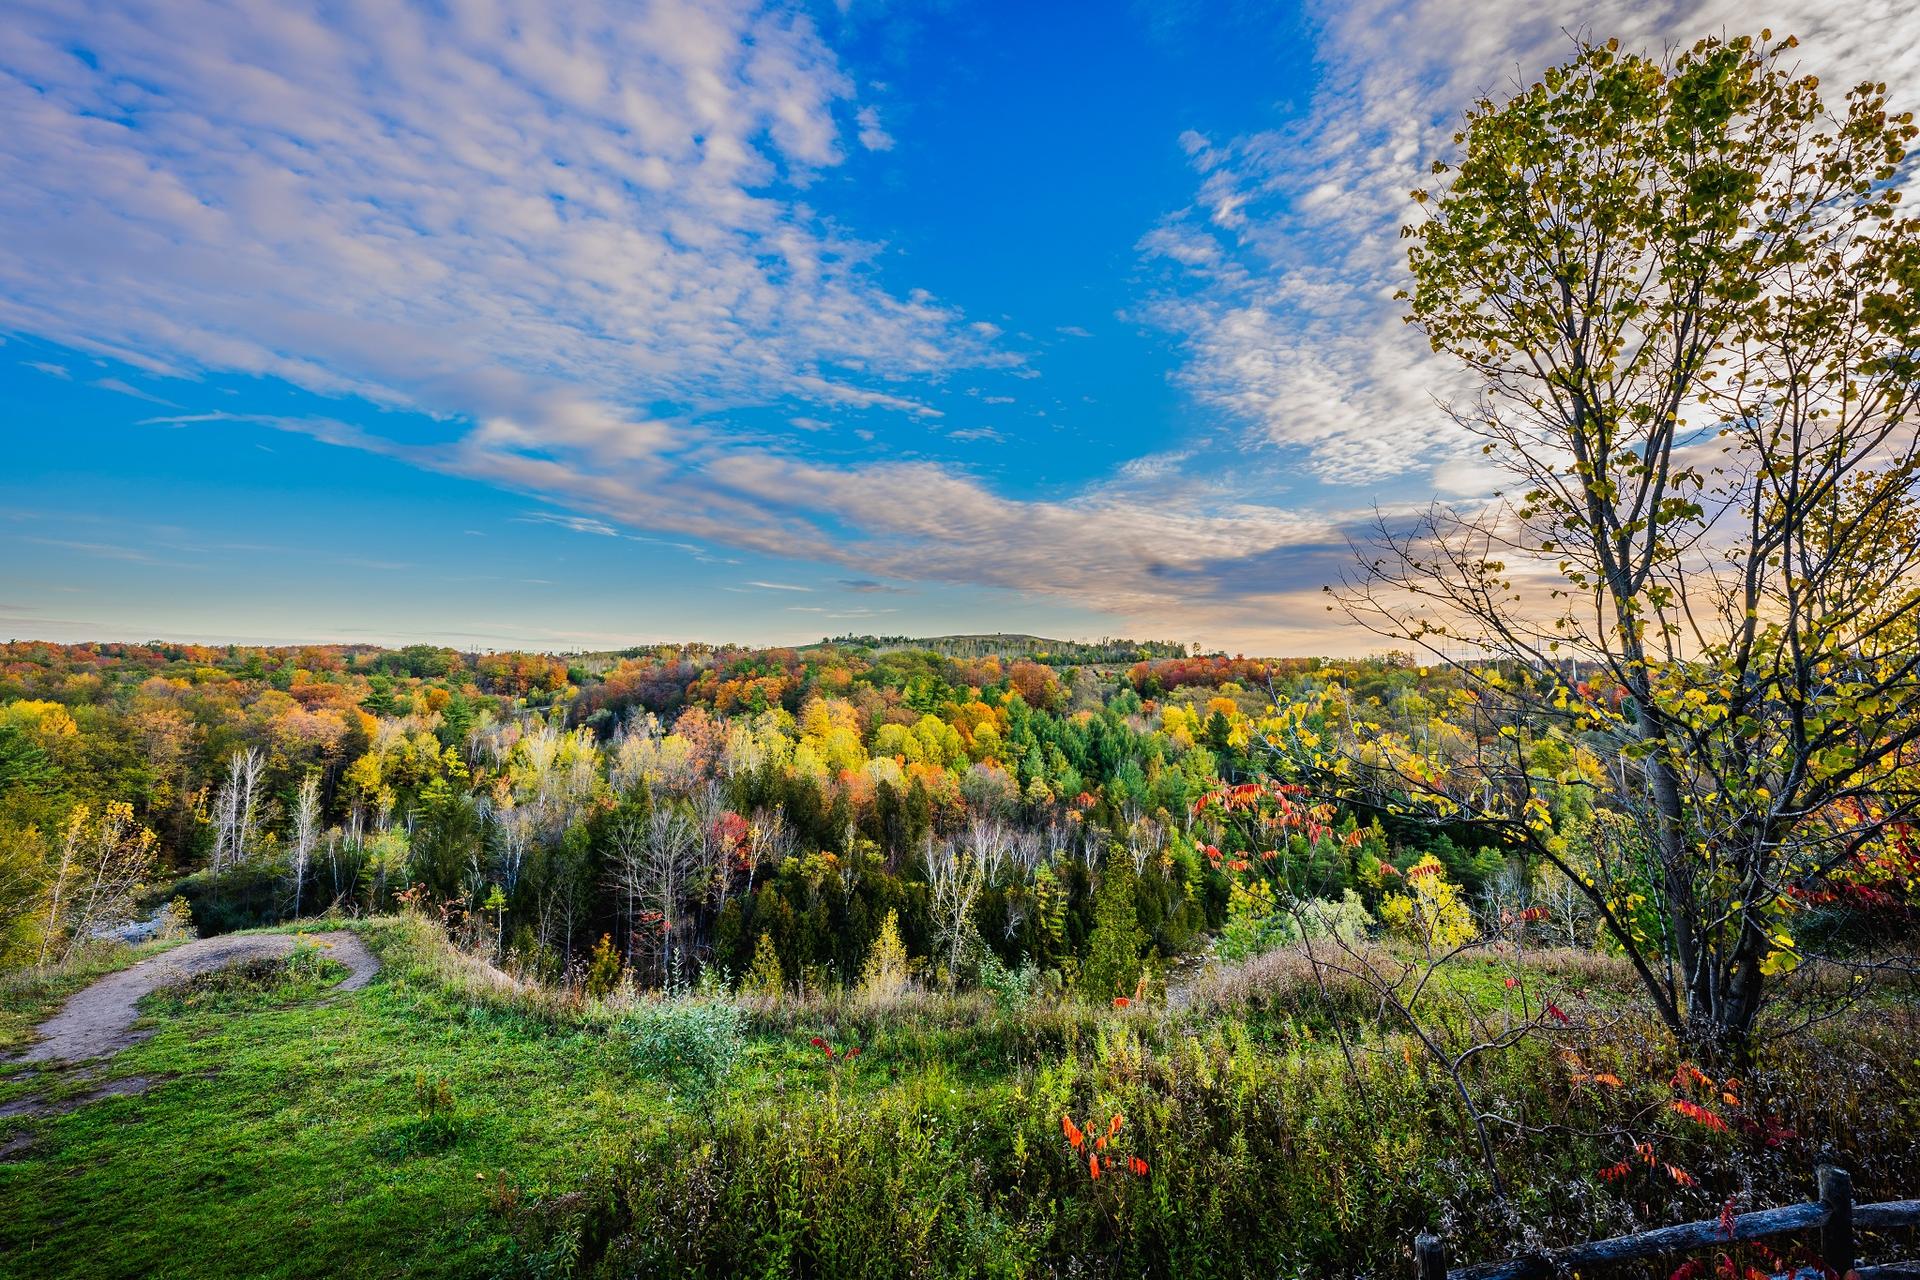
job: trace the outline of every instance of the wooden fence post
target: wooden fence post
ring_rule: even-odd
[[[1821,1163],[1817,1169],[1818,1198],[1828,1211],[1828,1217],[1819,1234],[1819,1252],[1823,1263],[1833,1272],[1844,1277],[1855,1265],[1855,1244],[1853,1222],[1853,1192],[1850,1172],[1835,1163]]]
[[[1414,1254],[1417,1280],[1447,1280],[1448,1262],[1445,1244],[1439,1237],[1430,1233],[1420,1233],[1414,1243]]]

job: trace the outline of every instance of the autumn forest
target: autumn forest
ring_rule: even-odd
[[[471,112],[356,111],[372,75],[336,13],[201,26],[329,53],[266,60],[347,77],[314,94],[248,64],[222,79],[247,116],[204,132],[151,105],[196,94],[142,24],[111,26],[120,78],[90,97],[103,60],[36,11],[32,39],[0,39],[0,86],[102,186],[250,138],[277,166],[200,204],[190,181],[141,189],[142,222],[276,226],[233,251],[345,253],[322,271],[227,269],[228,240],[146,266],[206,274],[185,297],[326,283],[454,290],[556,234],[581,279],[549,297],[523,261],[495,295],[416,305],[343,341],[311,300],[288,307],[313,359],[254,350],[255,300],[189,363],[137,365],[171,396],[260,396],[274,369],[329,416],[186,409],[123,378],[73,376],[124,346],[28,327],[78,354],[16,363],[67,391],[137,397],[171,450],[267,432],[268,534],[161,526],[136,547],[108,541],[107,499],[68,537],[24,507],[0,527],[27,555],[0,660],[0,1276],[834,1277],[1648,1277],[1654,1280],[1883,1280],[1920,1273],[1920,220],[1906,208],[1920,126],[1881,80],[1823,85],[1807,66],[1882,56],[1892,38],[1710,33],[1641,47],[1571,22],[1521,79],[1432,114],[1465,23],[1423,4],[1312,25],[1336,56],[1307,116],[1232,140],[1178,135],[1203,195],[1125,246],[1207,280],[1115,317],[1194,329],[1152,392],[1061,353],[1104,338],[1078,323],[1013,329],[877,283],[898,264],[835,217],[835,165],[917,164],[908,110],[894,161],[892,75],[841,75],[829,36],[885,68],[920,30],[903,19],[874,52],[863,8],[672,6],[552,44],[532,13],[489,36],[490,11],[389,17],[406,53],[519,108],[484,138],[432,139]],[[393,146],[405,179],[350,200],[354,234],[279,235],[312,171]],[[1139,411],[1268,415],[1263,427],[1146,444],[1075,488],[1040,471],[1138,427]],[[272,619],[287,644],[106,640],[179,604],[224,622],[321,602],[327,625]],[[936,452],[1005,443],[965,413],[1023,411],[1069,380],[1119,392],[1049,400],[1020,473]],[[548,128],[516,191],[443,197],[427,169],[452,159],[496,173]],[[1210,642],[1049,637],[1033,617],[1154,619]],[[1391,253],[1334,241],[1406,177]],[[699,271],[637,304],[620,269]],[[435,362],[498,333],[515,335],[481,370]],[[0,249],[0,330],[30,309]],[[419,561],[362,557],[349,542],[373,527]],[[1202,37],[1167,18],[1140,60]],[[139,486],[203,492],[153,459]],[[48,203],[92,230],[101,209],[70,194]],[[625,82],[595,61],[616,49],[651,72]],[[550,631],[567,574],[588,585]],[[515,59],[483,75],[468,40]],[[335,516],[372,493],[378,522]]]

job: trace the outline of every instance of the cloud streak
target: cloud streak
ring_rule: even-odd
[[[1141,238],[1142,260],[1162,273],[1160,288],[1140,313],[1181,339],[1187,356],[1176,378],[1200,403],[1224,410],[1266,444],[1293,450],[1317,478],[1339,484],[1375,484],[1417,469],[1436,468],[1441,487],[1453,489],[1470,469],[1464,441],[1438,405],[1470,385],[1403,323],[1392,292],[1405,281],[1404,249],[1396,233],[1415,213],[1407,193],[1427,182],[1427,165],[1447,155],[1462,112],[1478,94],[1506,92],[1571,54],[1570,31],[1653,51],[1724,31],[1798,33],[1807,67],[1822,74],[1831,94],[1861,79],[1885,79],[1905,106],[1920,92],[1920,9],[1886,0],[1844,6],[1807,0],[1757,4],[1734,0],[1606,0],[1541,4],[1526,0],[1361,0],[1319,5],[1315,17],[1322,78],[1306,114],[1286,127],[1217,141],[1191,130],[1180,139],[1196,177],[1195,198]]]

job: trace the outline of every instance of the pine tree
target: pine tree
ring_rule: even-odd
[[[859,988],[862,995],[872,998],[892,996],[905,988],[908,977],[907,954],[899,932],[897,911],[890,909],[884,919],[879,933],[864,962]]]
[[[742,994],[769,999],[779,999],[785,991],[784,972],[774,943],[769,932],[761,931],[752,964],[742,984]]]
[[[1094,925],[1088,939],[1088,953],[1082,969],[1083,988],[1092,998],[1101,999],[1133,993],[1142,974],[1141,953],[1147,938],[1138,921],[1131,861],[1118,850],[1108,857],[1096,895]]]
[[[1033,889],[1043,951],[1041,959],[1043,964],[1072,959],[1067,955],[1066,920],[1069,894],[1050,866],[1043,865],[1035,872]]]
[[[620,985],[625,971],[624,962],[614,947],[610,935],[603,934],[592,951],[583,982],[584,992],[589,999],[605,999]]]

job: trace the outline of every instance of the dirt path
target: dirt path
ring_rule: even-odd
[[[155,990],[186,981],[193,976],[247,960],[283,956],[292,950],[298,938],[288,933],[217,937],[188,943],[106,977],[72,996],[62,1010],[36,1029],[42,1037],[14,1061],[74,1061],[111,1055],[153,1033],[133,1030],[139,1000]],[[350,974],[333,990],[345,992],[363,988],[379,969],[379,962],[354,934],[342,930],[302,936],[348,968]]]

